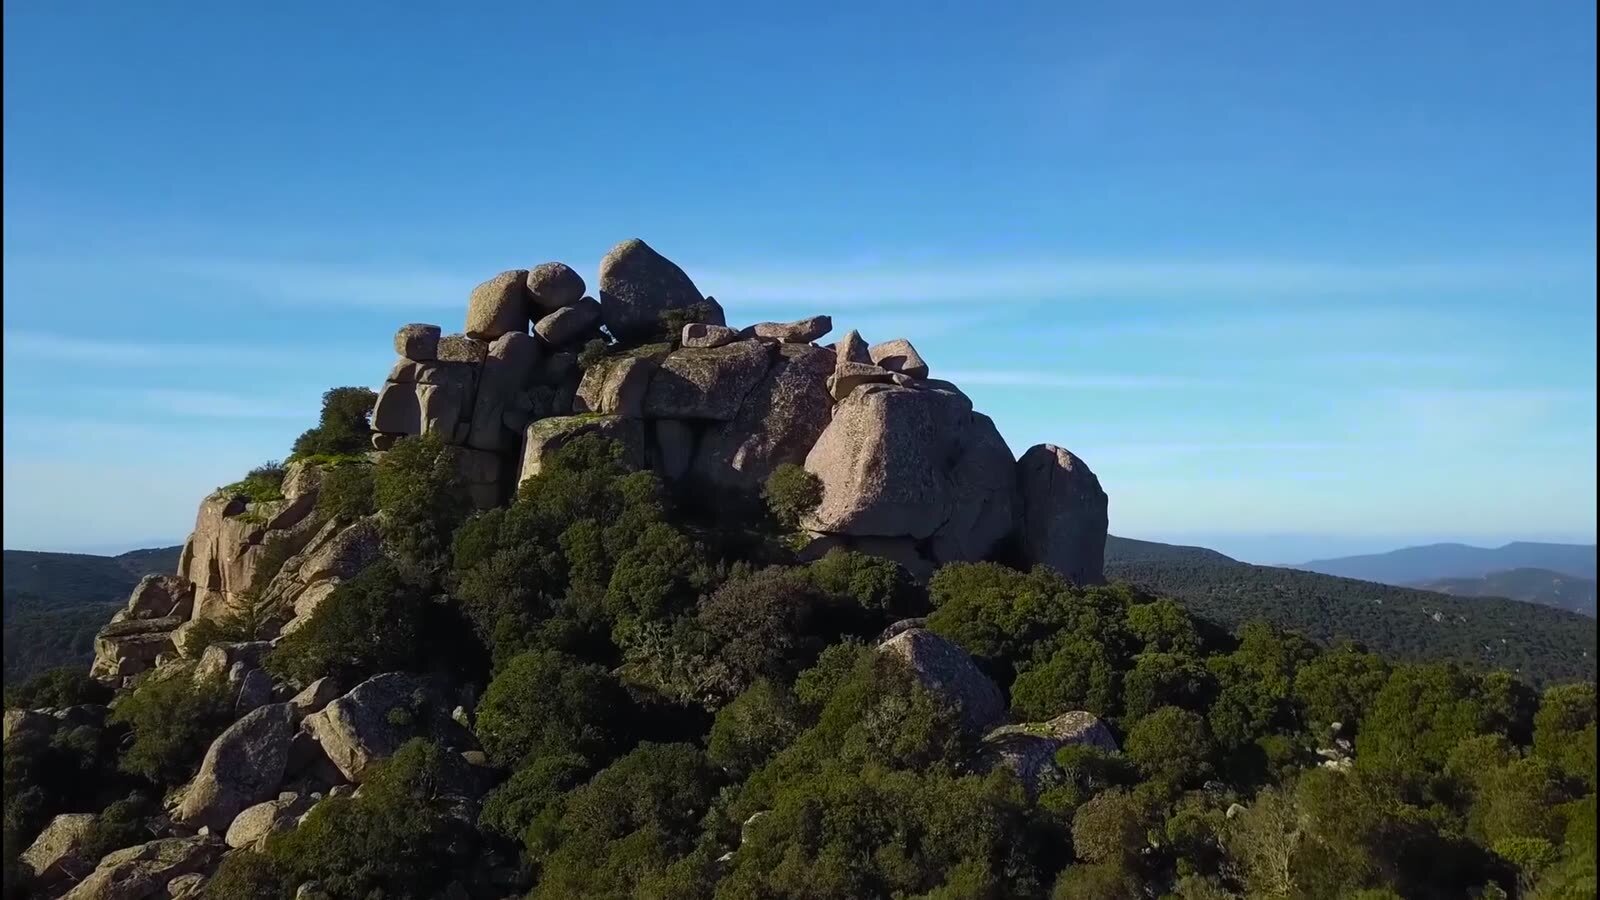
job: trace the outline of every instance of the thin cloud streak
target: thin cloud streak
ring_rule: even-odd
[[[63,362],[145,367],[223,366],[234,368],[244,366],[277,366],[290,361],[325,361],[330,353],[346,353],[351,348],[309,347],[301,344],[277,346],[269,345],[235,345],[204,343],[169,343],[59,335],[42,332],[8,330],[4,334],[4,353],[8,360],[14,357]]]

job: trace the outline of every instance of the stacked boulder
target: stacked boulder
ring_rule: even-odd
[[[551,453],[580,434],[599,433],[620,443],[628,460],[706,492],[754,495],[777,466],[800,463],[823,483],[823,502],[803,523],[814,539],[808,556],[842,546],[896,560],[921,579],[946,562],[983,559],[1009,544],[1025,564],[1046,563],[1078,583],[1102,582],[1107,500],[1092,472],[1075,455],[1051,445],[1038,445],[1016,460],[993,423],[953,383],[932,378],[929,364],[907,339],[869,344],[854,330],[832,345],[816,346],[834,325],[828,316],[729,328],[722,309],[676,265],[636,238],[615,246],[600,264],[598,301],[586,297],[584,279],[561,262],[504,272],[472,291],[464,334],[441,337],[437,326],[407,325],[396,338],[399,360],[381,391],[373,419],[374,445],[382,451],[405,435],[434,434],[462,448],[467,487],[480,509],[507,502],[517,484],[541,471]],[[673,311],[683,320],[680,331],[664,336],[661,328]]]

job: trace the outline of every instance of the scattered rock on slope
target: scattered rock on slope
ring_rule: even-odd
[[[959,710],[963,727],[974,734],[982,734],[1004,719],[1005,701],[1003,693],[973,662],[966,652],[943,636],[923,628],[912,627],[902,631],[878,646],[878,651],[893,654],[903,659],[923,686]]]

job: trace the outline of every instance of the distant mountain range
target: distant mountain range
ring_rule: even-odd
[[[1518,568],[1474,577],[1436,579],[1417,583],[1414,587],[1462,597],[1502,597],[1576,612],[1592,618],[1596,616],[1596,581],[1541,568]]]
[[[1252,619],[1261,619],[1327,643],[1349,638],[1391,658],[1411,661],[1444,660],[1509,669],[1537,682],[1595,678],[1596,636],[1594,620],[1572,612],[1494,596],[1459,596],[1291,568],[1251,565],[1203,548],[1176,546],[1109,536],[1106,552],[1106,576],[1179,600],[1192,612],[1233,629]]]
[[[1479,578],[1490,574],[1519,569],[1539,569],[1593,581],[1596,577],[1596,545],[1513,542],[1497,548],[1486,548],[1454,543],[1446,543],[1404,548],[1384,553],[1316,560],[1289,567],[1332,575],[1396,585],[1412,585],[1444,579]]]

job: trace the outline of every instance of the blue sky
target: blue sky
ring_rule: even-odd
[[[1116,534],[1204,543],[1255,561],[1282,562],[1432,540],[1595,539],[1595,8],[1589,3],[805,4],[760,13],[743,4],[557,4],[476,4],[447,18],[432,4],[6,3],[4,33],[4,545],[9,548],[124,548],[182,539],[201,494],[264,459],[282,457],[329,385],[381,382],[395,326],[415,320],[459,328],[469,288],[497,271],[558,258],[592,274],[609,245],[639,235],[679,263],[741,323],[825,312],[874,341],[909,336],[939,375],[961,382],[1018,453],[1040,440],[1069,446],[1101,476]]]

